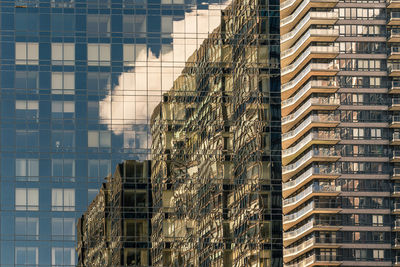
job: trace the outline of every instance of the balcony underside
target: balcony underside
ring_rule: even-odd
[[[392,36],[393,35],[389,36],[388,42],[390,43],[399,42],[400,42],[400,35],[394,35]]]
[[[388,93],[391,94],[400,94],[400,87],[393,87],[389,88],[389,89]]]
[[[318,0],[311,0],[309,4],[306,6],[315,7],[321,7],[326,8],[335,7],[338,2],[338,0],[322,0],[324,1]],[[286,17],[293,13],[302,2],[304,0],[296,0],[290,5],[285,8],[281,9],[280,12],[281,19]],[[281,4],[288,1],[280,1]]]
[[[332,249],[341,247],[340,246],[340,245],[332,243],[325,243],[317,242],[319,243],[314,243],[295,254],[292,254],[287,256],[283,256],[284,263],[287,263],[292,260],[303,255],[308,252],[314,249],[323,248]]]
[[[388,58],[389,59],[400,59],[400,54],[398,53],[393,53],[389,55]]]
[[[396,25],[400,25],[400,18],[392,18],[388,21],[387,25],[392,26]]]
[[[391,111],[399,111],[400,109],[400,104],[395,104],[389,107],[390,112]]]
[[[399,76],[400,76],[400,69],[396,69],[391,71],[390,70],[389,75],[390,77]]]

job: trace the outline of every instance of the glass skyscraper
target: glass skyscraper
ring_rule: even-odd
[[[223,10],[230,2],[182,0],[43,0],[9,1],[0,1],[1,36],[0,42],[1,78],[0,149],[1,155],[0,198],[0,266],[71,266],[76,264],[76,219],[87,209],[87,205],[97,193],[103,180],[115,165],[123,160],[144,160],[149,158],[150,138],[148,122],[154,107],[160,102],[162,93],[170,89],[184,67],[187,59],[220,23]],[[279,5],[271,0],[271,11],[274,15],[277,26]]]

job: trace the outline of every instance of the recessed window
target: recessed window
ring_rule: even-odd
[[[88,53],[88,65],[95,66],[105,66],[110,65],[110,44],[89,44],[87,45]]]
[[[38,64],[39,54],[39,47],[38,43],[26,42],[16,42],[15,45],[15,60],[16,64],[20,64],[27,65],[25,64],[32,65],[36,65]]]
[[[51,55],[52,53],[52,64],[57,65],[74,65],[75,59],[75,44],[73,43],[52,43],[51,46],[52,50]]]
[[[39,208],[39,189],[37,188],[16,188],[15,195],[15,204],[16,210],[33,211],[37,211]]]
[[[75,209],[75,190],[73,189],[52,189],[52,210],[55,211],[74,211]]]

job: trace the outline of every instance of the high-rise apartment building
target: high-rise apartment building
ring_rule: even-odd
[[[100,188],[111,167],[124,160],[145,160],[150,158],[150,147],[149,118],[154,108],[160,102],[162,94],[171,88],[175,79],[180,75],[187,59],[219,24],[223,10],[231,1],[159,0],[1,0],[0,5],[0,64],[1,68],[0,87],[0,260],[1,267],[22,266],[75,266],[78,258],[75,251],[76,241],[76,223]],[[271,3],[271,12],[278,12],[278,3]],[[279,38],[275,35],[275,43]]]
[[[181,76],[175,80],[173,88],[163,96],[163,101],[155,110],[151,118],[152,144],[152,183],[154,210],[152,220],[152,265],[157,266],[260,266],[282,266],[281,205],[280,111],[279,72],[279,30],[274,25],[275,17],[267,14],[279,14],[274,5],[263,1],[239,1],[234,2],[222,12],[220,27],[216,28],[189,59]]]
[[[289,267],[304,266],[400,266],[398,234],[398,197],[399,137],[399,98],[395,95],[399,92],[399,38],[400,24],[399,19],[400,1],[368,0],[363,1],[343,0],[289,0],[281,2],[281,25],[282,137],[283,223],[284,265]]]

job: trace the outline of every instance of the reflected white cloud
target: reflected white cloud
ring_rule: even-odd
[[[133,59],[128,64],[132,67],[132,71],[122,73],[118,79],[118,85],[111,89],[104,99],[99,102],[99,113],[101,121],[108,124],[108,129],[112,131],[116,134],[121,134],[132,129],[132,125],[139,124],[147,124],[153,110],[160,101],[162,93],[171,89],[174,81],[181,73],[184,67],[186,61],[215,28],[219,26],[221,19],[221,9],[225,8],[227,3],[220,5],[209,5],[208,9],[196,10],[185,13],[184,19],[172,22],[172,44],[162,45],[159,55],[155,55],[146,45],[131,45],[123,50],[131,51],[129,57]],[[126,138],[128,143],[130,138]]]

